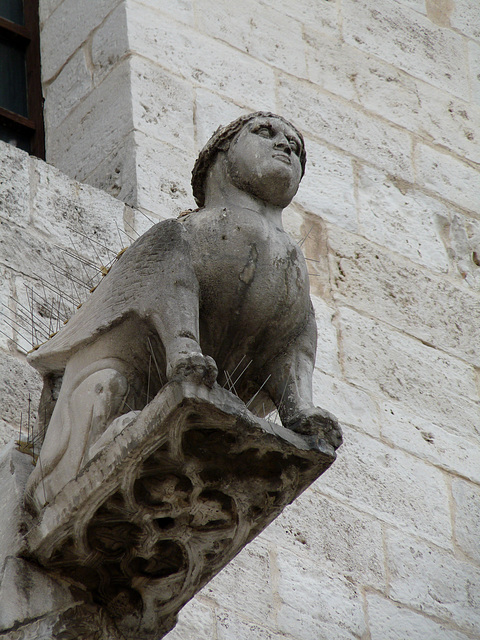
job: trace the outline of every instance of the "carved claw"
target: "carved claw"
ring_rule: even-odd
[[[337,420],[334,416],[327,411],[317,407],[313,407],[297,414],[284,425],[293,431],[302,435],[317,436],[326,440],[328,444],[332,445],[335,450],[343,443],[342,432]]]
[[[200,384],[202,383],[211,388],[212,388],[217,378],[218,370],[215,361],[209,356],[205,356],[199,352],[180,356],[172,367],[168,373],[169,380],[188,380]]]

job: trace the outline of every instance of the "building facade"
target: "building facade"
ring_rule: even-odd
[[[1,440],[5,446],[33,421],[41,382],[23,354],[45,334],[52,333],[82,298],[82,287],[126,245],[155,222],[194,207],[189,178],[196,155],[216,127],[250,111],[269,110],[291,119],[306,137],[308,169],[295,200],[284,213],[285,228],[301,243],[308,262],[319,337],[314,389],[316,403],[338,416],[345,435],[336,463],[185,607],[168,640],[480,640],[480,195],[480,11],[476,0],[252,0],[236,4],[225,0],[40,0],[40,35],[47,163],[0,142],[0,316]]]

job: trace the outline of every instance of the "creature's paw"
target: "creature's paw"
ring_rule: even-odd
[[[204,356],[202,353],[197,352],[179,356],[171,368],[169,368],[168,375],[169,380],[173,380],[182,381],[187,380],[198,384],[202,383],[211,388],[212,388],[217,378],[218,370],[215,361],[209,356]]]
[[[285,426],[291,430],[302,435],[316,436],[322,438],[336,450],[342,444],[343,440],[341,429],[336,418],[328,412],[318,407],[313,407],[299,413],[292,418]]]

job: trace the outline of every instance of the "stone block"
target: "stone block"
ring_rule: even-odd
[[[88,185],[80,184],[56,169],[39,160],[34,160],[36,175],[36,188],[33,200],[33,224],[44,235],[48,235],[50,242],[61,246],[84,257],[99,268],[110,263],[122,246],[124,239],[119,238],[119,232],[123,230],[123,203],[100,190]],[[82,269],[81,265],[77,262],[77,268]],[[65,268],[63,263],[59,267]]]
[[[478,440],[478,412],[474,369],[463,362],[428,346],[416,339],[402,334],[351,310],[342,309],[340,323],[341,344],[344,356],[344,369],[347,380],[358,387],[372,391],[387,399],[402,403],[419,416],[446,428],[451,432]]]
[[[272,584],[269,551],[268,547],[261,536],[250,544],[230,563],[202,590],[201,594],[214,602],[216,606],[244,616],[246,611],[248,619],[258,624],[273,624],[275,617],[275,598]],[[254,583],[255,588],[251,588]]]
[[[58,75],[45,89],[45,94],[44,113],[46,130],[48,134],[63,121],[68,114],[83,100],[93,87],[92,75],[87,66],[84,48],[80,48],[64,66]]]
[[[358,211],[358,226],[359,234],[380,245],[430,269],[443,273],[449,270],[450,262],[441,234],[442,228],[450,213],[449,208],[443,203],[426,195],[407,184],[397,181],[381,171],[363,165],[359,171],[357,191]]]
[[[322,373],[315,369],[313,381],[313,390],[314,402],[319,406],[324,407],[332,413],[343,423],[355,426],[362,431],[374,436],[379,436],[379,410],[375,401],[369,394],[355,386],[347,383],[340,379]]]
[[[196,154],[200,151],[210,138],[219,126],[224,126],[242,115],[249,113],[249,109],[242,108],[229,100],[218,95],[206,89],[198,88],[195,93],[195,132]]]
[[[16,339],[15,332],[12,323],[15,327],[15,317],[14,308],[12,304],[10,286],[10,270],[0,267],[0,348],[8,352],[12,344],[12,339],[15,343]]]
[[[149,7],[154,10],[167,15],[179,21],[194,27],[195,19],[194,0],[178,0],[172,3],[171,0],[142,0],[142,4]],[[160,14],[158,20],[162,20]]]
[[[44,82],[50,80],[62,67],[65,63],[87,38],[92,31],[101,23],[112,9],[118,4],[120,0],[99,0],[87,9],[85,3],[77,0],[64,0],[49,17],[44,21],[41,38],[42,77]],[[51,46],[54,41],[56,46]]]
[[[458,154],[476,162],[480,161],[480,152],[478,142],[478,128],[480,121],[480,109],[476,104],[463,100],[411,75],[380,59],[345,43],[318,33],[311,27],[306,27],[306,36],[309,79],[323,89],[361,105],[370,112],[402,127],[428,142],[445,146]]]
[[[39,4],[39,9],[40,27],[42,28],[45,22],[48,18],[63,1],[64,0],[42,0]]]
[[[413,177],[410,136],[385,122],[371,116],[353,104],[333,98],[311,83],[307,83],[285,76],[280,76],[278,84],[278,109],[285,117],[290,118],[308,136],[320,139],[381,168],[396,176],[412,181]]]
[[[30,156],[23,151],[7,143],[0,141],[0,216],[24,228],[29,224],[30,214]]]
[[[317,326],[318,338],[315,366],[321,371],[335,376],[341,376],[338,354],[338,342],[337,331],[333,321],[335,310],[328,306],[325,301],[320,298],[315,296],[312,300],[315,312]]]
[[[446,621],[455,623],[460,629],[478,636],[480,632],[480,569],[476,566],[458,559],[451,554],[436,547],[432,547],[417,539],[406,537],[403,533],[393,530],[388,532],[386,541],[390,576],[390,597],[394,600],[428,615],[432,615]]]
[[[28,477],[33,469],[33,461],[31,456],[17,450],[15,441],[13,438],[0,452],[0,479],[2,490],[0,497],[0,590],[5,598],[8,591],[4,589],[1,578],[5,563],[8,557],[12,557],[24,550],[24,516],[22,507],[24,490]],[[0,613],[0,628],[5,628],[3,618],[5,614]],[[11,578],[7,578],[6,585]],[[17,431],[16,438],[20,436]]]
[[[273,69],[226,44],[206,36],[163,15],[160,21],[158,13],[137,3],[133,0],[127,0],[127,17],[130,46],[138,53],[181,76],[194,85],[215,91],[240,104],[252,107],[252,110],[268,110],[275,111],[275,85]]]
[[[478,186],[480,179],[480,170],[466,163],[447,153],[438,151],[428,146],[420,144],[415,149],[415,162],[418,184],[446,199],[464,208],[474,212],[478,210]]]
[[[383,591],[386,587],[381,523],[376,519],[349,508],[337,501],[322,495],[323,483],[321,480],[308,489],[273,522],[262,534],[262,539],[271,541],[281,555],[293,553],[303,560],[306,566],[321,567],[334,574],[338,573],[357,585],[366,585]]]
[[[480,456],[480,443],[476,440],[470,439],[463,436],[451,433],[430,421],[421,418],[413,413],[403,406],[393,402],[385,402],[381,408],[381,429],[382,437],[395,448],[400,448],[441,468],[468,478],[474,482],[480,483],[480,471],[478,463]],[[335,407],[331,410],[335,413]]]
[[[123,58],[129,53],[128,33],[128,27],[126,19],[126,7],[125,2],[121,1],[117,6],[94,32],[91,41],[91,58],[93,66],[93,73],[95,84],[98,86],[108,73],[110,73],[119,62]]]
[[[306,172],[294,201],[307,211],[318,215],[327,221],[353,231],[357,230],[357,216],[354,195],[354,180],[352,162],[350,158],[312,140],[306,140],[307,158]]]
[[[19,438],[19,429],[18,425],[14,425],[0,418],[0,451],[4,447],[8,445],[12,440]],[[3,358],[3,354],[1,354]]]
[[[478,6],[476,0],[457,0],[452,5],[451,12],[449,16],[449,22],[452,27],[459,30],[466,36],[480,42],[480,14],[478,10]]]
[[[478,564],[480,561],[480,550],[478,542],[480,527],[480,490],[479,481],[475,484],[466,481],[460,478],[452,478],[452,492],[454,504],[454,528],[455,542],[466,556]]]
[[[453,211],[444,227],[444,240],[453,264],[457,272],[458,278],[471,289],[476,292],[480,292],[480,274],[479,261],[477,252],[480,245],[480,221],[469,216],[465,215],[458,211]]]
[[[210,640],[214,638],[217,640],[292,640],[291,635],[287,636],[282,633],[278,633],[272,628],[268,628],[264,626],[265,622],[261,624],[248,620],[249,612],[244,612],[244,618],[228,610],[222,609],[216,610],[216,626],[212,633],[216,632],[216,636],[211,635],[205,640]],[[185,640],[196,640],[196,636],[186,637]]]
[[[363,610],[362,595],[355,585],[342,576],[336,575],[320,567],[308,566],[305,560],[292,553],[287,554],[279,553],[277,557],[279,607],[277,615],[277,628],[285,634],[289,634],[298,640],[352,640],[361,636],[366,631]]]
[[[342,304],[348,304],[365,313],[373,315],[379,319],[435,347],[462,359],[476,366],[480,365],[480,346],[477,341],[480,312],[476,295],[461,286],[423,269],[379,247],[332,227],[329,234],[329,242],[331,250],[331,269],[335,299]],[[372,309],[372,299],[376,303]]]
[[[193,155],[194,127],[193,121],[194,105],[194,93],[191,84],[164,70],[156,64],[138,56],[133,56],[130,61],[131,67],[132,98],[133,102],[133,121],[135,129],[139,130],[147,136],[174,146],[191,156]]]
[[[41,387],[41,379],[38,373],[24,361],[18,359],[7,353],[2,353],[0,360],[0,387],[2,391],[2,401],[0,405],[0,417],[8,423],[19,433],[21,417],[23,424],[22,431],[25,436],[28,422],[29,396],[31,400],[30,423],[34,424],[36,416],[36,409],[40,395]]]
[[[72,177],[82,181],[105,158],[116,149],[133,127],[129,61],[125,60],[110,73],[101,84],[97,86],[59,126],[47,136],[47,160]]]
[[[28,622],[40,617],[63,609],[74,602],[67,586],[60,581],[53,579],[33,565],[19,558],[11,557],[7,559],[0,585],[0,631],[7,630],[22,623]]]
[[[408,640],[469,640],[470,637],[452,628],[447,624],[430,618],[399,605],[377,594],[369,593],[367,597],[368,615],[371,640],[404,640],[408,638]]]
[[[323,492],[373,516],[407,531],[424,537],[446,548],[451,547],[452,530],[446,481],[443,473],[429,464],[403,452],[394,449],[370,437],[344,427],[344,442],[337,461],[322,480],[321,486]]]
[[[176,217],[183,211],[196,206],[192,193],[190,184],[192,167],[194,162],[194,154],[188,155],[178,148],[149,137],[139,131],[134,134],[137,142],[137,196],[135,206],[141,207],[154,212],[160,218]]]
[[[216,640],[214,635],[215,631],[215,618],[213,608],[199,601],[199,595],[188,603],[184,607],[179,614],[177,623],[174,629],[165,636],[165,640]]]
[[[339,8],[336,0],[303,0],[293,3],[289,0],[264,0],[263,4],[268,4],[284,14],[301,22],[305,26],[314,24],[317,31],[324,35],[337,35],[339,30]]]
[[[424,16],[392,0],[382,0],[373,6],[366,0],[347,0],[342,4],[343,32],[346,42],[362,50],[375,55],[391,63],[410,74],[457,96],[468,99],[467,61],[462,36],[454,31],[437,26]]]
[[[234,47],[241,50],[255,58],[279,68],[298,77],[305,77],[306,73],[305,50],[301,23],[294,17],[288,16],[272,7],[258,4],[255,0],[245,0],[241,3],[232,3],[227,0],[220,0],[212,4],[209,0],[197,0],[198,27],[205,33],[211,36],[227,42]]]
[[[470,75],[471,90],[472,100],[478,105],[480,105],[480,46],[477,42],[469,41],[467,44]]]

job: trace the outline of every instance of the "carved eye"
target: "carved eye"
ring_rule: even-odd
[[[258,135],[267,138],[271,138],[273,134],[272,135],[272,130],[270,127],[266,126],[259,126],[253,131]]]

